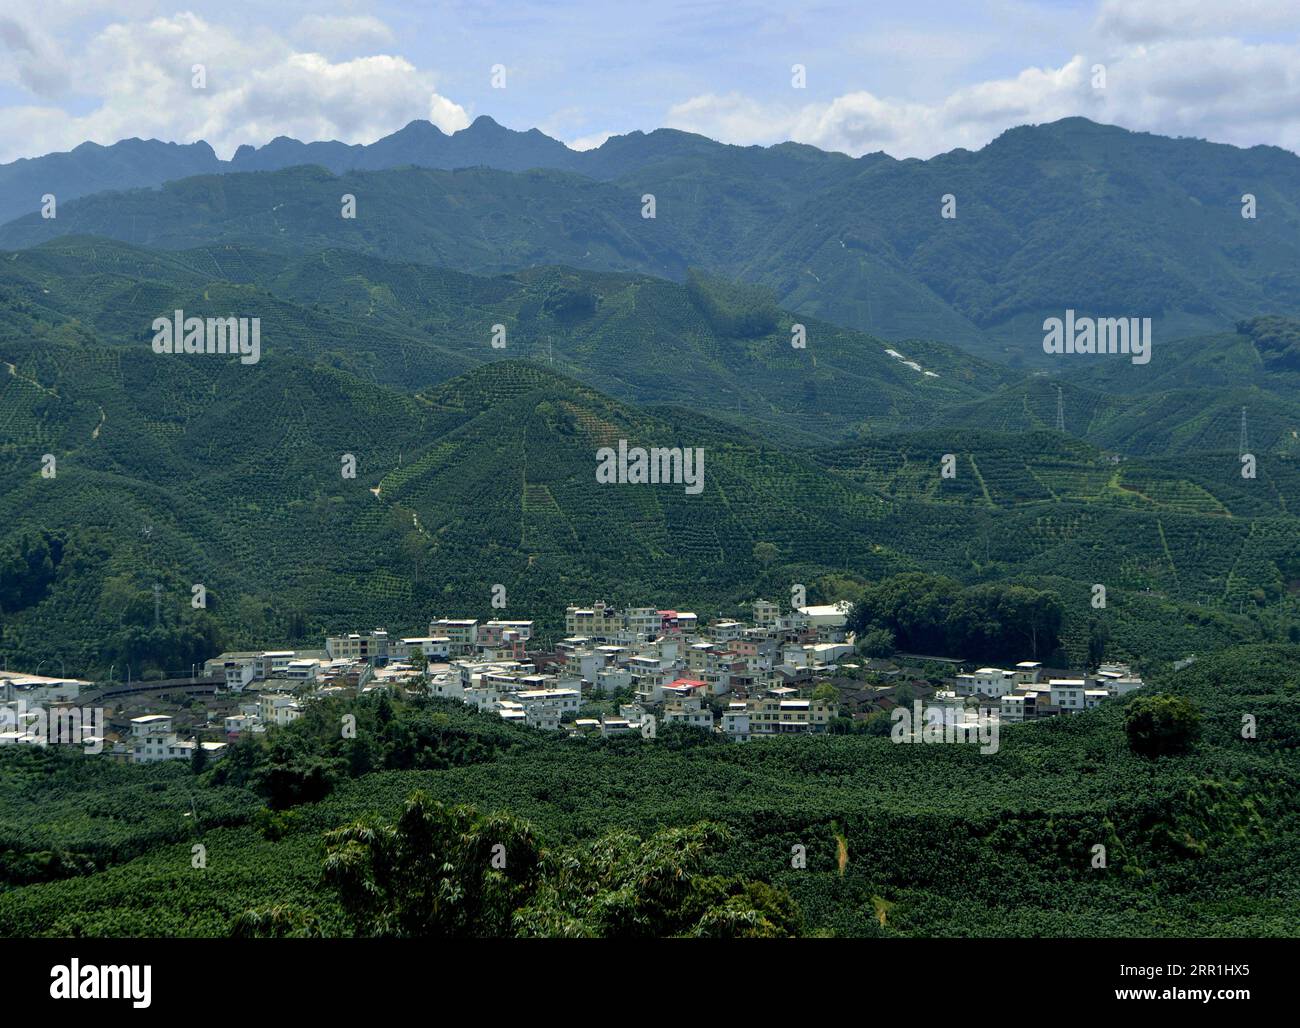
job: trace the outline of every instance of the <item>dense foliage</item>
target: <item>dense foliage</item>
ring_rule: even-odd
[[[864,637],[864,644],[879,647],[883,637],[870,633],[889,632],[898,648],[911,653],[942,655],[954,654],[971,661],[1014,663],[1025,656],[1044,659],[1058,648],[1062,616],[1061,598],[1049,592],[999,583],[986,583],[964,588],[954,579],[914,572],[886,578],[870,586],[851,610],[847,626]]]
[[[1131,748],[1136,753],[1151,757],[1183,752],[1193,744],[1200,734],[1200,716],[1195,704],[1185,697],[1161,695],[1139,697],[1129,703],[1126,711],[1125,728]]]
[[[408,798],[395,823],[357,822],[326,833],[322,881],[335,892],[355,934],[374,937],[478,936],[659,937],[686,935],[713,937],[774,937],[800,934],[799,915],[788,895],[763,883],[706,873],[705,864],[728,833],[708,823],[661,830],[644,842],[625,832],[608,834],[588,845],[558,850],[544,848],[531,826],[507,814],[482,815],[469,806],[446,807],[418,791]],[[241,914],[232,930],[236,936],[319,934],[319,928],[312,916],[281,907]]]
[[[324,833],[363,821],[393,825],[416,789],[449,808],[464,804],[526,821],[547,850],[577,856],[614,831],[649,840],[659,831],[713,821],[726,829],[704,853],[701,873],[769,885],[790,894],[808,933],[848,935],[1294,935],[1300,920],[1300,648],[1258,645],[1236,649],[1159,678],[1154,689],[1193,701],[1201,712],[1202,738],[1185,752],[1149,757],[1130,751],[1123,703],[1003,730],[996,755],[961,745],[901,746],[867,735],[782,738],[670,748],[633,739],[567,740],[462,710],[458,731],[528,742],[487,759],[430,770],[374,770],[356,777],[341,775],[329,796],[253,823],[264,802],[206,772],[197,784],[187,767],[119,767],[70,754],[0,752],[0,774],[39,772],[41,781],[82,781],[78,792],[34,788],[0,791],[10,852],[100,850],[96,869],[70,868],[0,894],[0,934],[226,935],[247,911],[256,911],[267,933],[346,935],[358,930],[330,889],[320,889]],[[190,782],[199,819],[195,826],[183,791],[168,813],[148,784]],[[630,871],[574,872],[596,894],[619,892]],[[443,705],[394,705],[394,723],[420,722]],[[542,924],[548,934],[587,909],[577,900]],[[196,835],[207,849],[207,868],[191,867],[191,845]],[[1106,867],[1094,867],[1094,845],[1106,848]],[[1250,738],[1241,733],[1245,714],[1258,726]],[[806,848],[806,868],[793,859],[797,845]]]

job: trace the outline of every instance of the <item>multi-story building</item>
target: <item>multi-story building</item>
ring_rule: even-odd
[[[131,722],[131,758],[134,763],[141,764],[172,760],[187,760],[192,759],[196,745],[201,745],[211,759],[217,759],[225,754],[227,743],[201,742],[196,739],[188,740],[179,740],[173,728],[173,718],[169,715],[155,714],[133,718]]]
[[[423,637],[405,637],[391,647],[394,657],[408,659],[421,654],[429,662],[446,662],[450,657],[450,640],[445,636],[427,636]]]
[[[752,608],[752,613],[755,625],[761,628],[775,627],[780,615],[780,608],[778,604],[762,599],[754,600]]]
[[[992,698],[1000,697],[1011,692],[1019,685],[1023,684],[1013,672],[991,667],[983,667],[970,674],[958,674],[956,678],[955,689],[958,694],[964,696],[981,695]]]
[[[365,634],[351,633],[346,635],[326,637],[326,650],[331,659],[363,660],[372,663],[383,664],[390,658],[390,641],[387,631],[377,629]]]
[[[280,693],[264,693],[259,698],[259,717],[264,724],[281,726],[286,725],[299,718],[302,713],[301,705],[291,695]]]
[[[584,636],[596,641],[603,641],[620,633],[623,627],[622,618],[617,610],[602,600],[589,607],[568,606],[565,613],[565,631],[567,636]]]
[[[751,733],[750,724],[750,715],[748,706],[744,701],[731,702],[722,715],[721,726],[722,733],[737,741],[748,741]]]
[[[748,700],[751,733],[755,735],[767,735],[791,733],[818,733],[827,731],[831,720],[838,716],[838,705],[829,701],[818,699],[780,698],[776,695]]]
[[[1051,679],[1049,683],[1050,691],[1050,703],[1064,712],[1075,712],[1086,708],[1085,696],[1086,684],[1084,679]]]
[[[429,637],[442,637],[447,639],[450,656],[460,656],[470,654],[476,647],[478,635],[478,619],[436,619],[430,622],[428,633]]]
[[[224,662],[222,668],[225,680],[225,689],[234,692],[240,692],[257,678],[258,662],[255,656],[240,658],[233,658]]]
[[[667,701],[662,712],[662,719],[666,725],[677,724],[684,724],[711,731],[714,726],[714,718],[711,710],[703,706],[698,696],[692,696]]]
[[[579,691],[570,689],[530,689],[513,693],[512,698],[527,709],[533,706],[553,708],[562,720],[567,715],[576,715],[581,703],[581,695]]]
[[[1006,694],[1000,697],[999,714],[1000,721],[1008,723],[1021,722],[1034,719],[1036,715],[1036,708],[1037,692],[1015,692]]]

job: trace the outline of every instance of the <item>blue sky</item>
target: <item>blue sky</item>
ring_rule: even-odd
[[[958,146],[979,147],[1010,126],[1078,114],[1137,129],[1250,145],[1268,143],[1300,151],[1300,1],[1238,0],[1231,4],[1167,0],[793,3],[699,0],[644,3],[488,1],[431,3],[156,3],[149,0],[7,0],[0,17],[0,161],[131,136],[209,142],[226,157],[242,142],[261,144],[277,135],[368,143],[416,118],[428,118],[451,132],[484,113],[513,128],[536,127],[579,148],[594,145],[610,134],[669,125],[744,144],[796,140],[855,154],[882,149],[896,156],[928,156]],[[193,89],[190,70],[197,62],[207,69],[206,88]],[[505,66],[505,88],[492,88],[492,66]],[[791,85],[795,63],[806,68],[806,88]],[[1105,65],[1105,85],[1098,88],[1095,66]]]

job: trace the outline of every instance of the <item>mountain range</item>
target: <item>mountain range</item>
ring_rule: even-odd
[[[221,162],[205,143],[182,146],[135,139],[0,167],[1,217],[0,247],[23,248],[63,235],[98,235],[149,246],[180,249],[226,243],[271,250],[339,248],[481,274],[498,274],[556,262],[589,271],[639,272],[684,282],[690,269],[766,287],[787,310],[896,340],[938,339],[1024,367],[1052,365],[1042,350],[1042,320],[1070,309],[1099,316],[1152,317],[1159,346],[1170,339],[1224,331],[1243,318],[1300,314],[1300,156],[1271,146],[1248,149],[1137,133],[1076,118],[1010,130],[977,152],[958,150],[924,161],[871,154],[855,159],[806,146],[736,147],[670,129],[615,137],[593,150],[578,153],[536,131],[515,132],[484,117],[451,136],[422,121],[367,146],[279,139]],[[42,218],[39,198],[50,191],[60,198],[56,218]],[[341,217],[342,195],[356,196],[357,218]],[[1256,218],[1242,217],[1245,195],[1254,197]],[[645,195],[655,197],[655,217],[643,217]]]

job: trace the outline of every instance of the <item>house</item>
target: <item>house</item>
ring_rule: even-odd
[[[707,683],[701,679],[689,678],[679,678],[662,687],[661,693],[663,702],[668,703],[679,703],[684,700],[693,699],[698,703],[700,699],[707,691]]]
[[[431,677],[428,686],[429,694],[434,697],[465,701],[465,687],[462,683],[459,674],[444,673]]]
[[[427,636],[423,637],[404,637],[391,647],[393,657],[409,659],[417,655],[422,655],[426,661],[447,662],[450,658],[450,639],[445,636]]]
[[[581,695],[579,691],[571,689],[547,689],[543,688],[520,691],[513,694],[513,699],[522,705],[527,709],[535,705],[553,708],[561,716],[577,713],[581,702]]]
[[[664,724],[684,724],[712,731],[714,727],[713,711],[704,707],[697,695],[665,701],[662,717]]]
[[[201,742],[196,739],[181,742],[173,728],[173,719],[170,715],[154,714],[131,719],[131,733],[132,763],[142,764],[171,760],[187,760],[192,758],[196,745],[200,745],[210,758],[220,758],[227,750],[227,743]]]
[[[1030,684],[1038,682],[1043,666],[1040,662],[1032,661],[1022,661],[1017,664],[1012,674],[1016,684]]]
[[[740,638],[745,627],[741,622],[730,620],[717,620],[709,628],[709,636],[719,642],[729,642]]]
[[[308,683],[315,682],[320,661],[313,659],[296,659],[289,662],[280,676],[292,683]]]
[[[478,619],[435,619],[430,622],[428,633],[429,637],[440,637],[448,639],[448,656],[463,656],[472,653],[477,643],[478,635]]]
[[[626,668],[606,668],[597,672],[595,676],[595,685],[597,690],[604,693],[611,693],[620,691],[631,687],[633,683],[633,672]]]
[[[260,666],[257,677],[263,679],[281,674],[290,662],[298,657],[294,650],[283,650],[281,651],[266,651],[260,655]]]
[[[619,633],[623,627],[622,619],[617,610],[601,600],[590,607],[569,606],[565,610],[565,631],[567,636],[585,636],[591,639],[603,641]]]
[[[265,728],[259,716],[251,714],[241,713],[225,717],[223,726],[228,742],[235,742],[245,734],[265,732]]]
[[[957,674],[955,688],[958,694],[965,696],[981,695],[992,698],[997,698],[1013,691],[1016,686],[1025,683],[1018,681],[1015,673],[992,667],[983,667],[970,674]]]
[[[1129,665],[1124,663],[1104,663],[1099,666],[1096,675],[1096,687],[1107,691],[1110,696],[1114,697],[1121,696],[1143,687],[1145,683],[1141,677],[1133,673]]]
[[[302,713],[301,705],[291,696],[283,693],[264,693],[259,698],[259,717],[264,724],[281,726],[286,725],[299,718]]]
[[[499,642],[505,632],[513,632],[526,643],[532,639],[534,627],[534,620],[500,620],[494,619],[488,621],[479,628],[478,641],[481,645],[493,645]]]
[[[601,719],[601,736],[606,737],[630,734],[639,732],[640,724],[624,717],[612,718],[606,717]]]
[[[630,637],[648,640],[656,638],[660,633],[662,621],[658,610],[652,607],[634,607],[625,611],[622,620],[623,627]]]
[[[838,704],[824,700],[785,698],[771,695],[748,701],[751,733],[757,735],[768,735],[807,732],[817,733],[826,731],[831,720],[838,716]]]
[[[233,692],[240,692],[256,679],[258,671],[258,661],[254,656],[240,658],[236,658],[223,662],[222,667],[226,689]]]
[[[359,660],[382,664],[390,660],[390,643],[387,631],[376,629],[366,634],[352,633],[346,635],[326,637],[326,652],[331,659]]]
[[[1037,715],[1036,709],[1037,693],[1033,692],[1015,692],[1003,695],[1000,699],[999,712],[999,720],[1007,723],[1020,722],[1034,719]]]
[[[658,610],[661,624],[660,632],[664,635],[690,636],[696,634],[698,626],[698,617],[694,612],[670,610]]]
[[[744,742],[750,740],[750,716],[747,704],[741,700],[729,704],[727,710],[723,712],[720,726],[722,733],[734,740]]]
[[[1054,678],[1049,681],[1050,697],[1051,705],[1058,708],[1063,712],[1074,712],[1085,709],[1085,694],[1086,684],[1084,679],[1074,679]]]
[[[76,679],[47,677],[34,674],[3,671],[0,675],[0,702],[11,702],[24,701],[29,708],[46,707],[54,704],[71,702],[77,699],[82,687],[93,688],[93,683]]]
[[[775,627],[780,614],[780,608],[778,604],[764,599],[756,599],[752,606],[752,614],[755,625],[761,628]]]
[[[820,641],[844,642],[845,637],[846,623],[853,605],[845,600],[835,604],[806,606],[797,609],[804,616],[808,628],[815,632]]]

